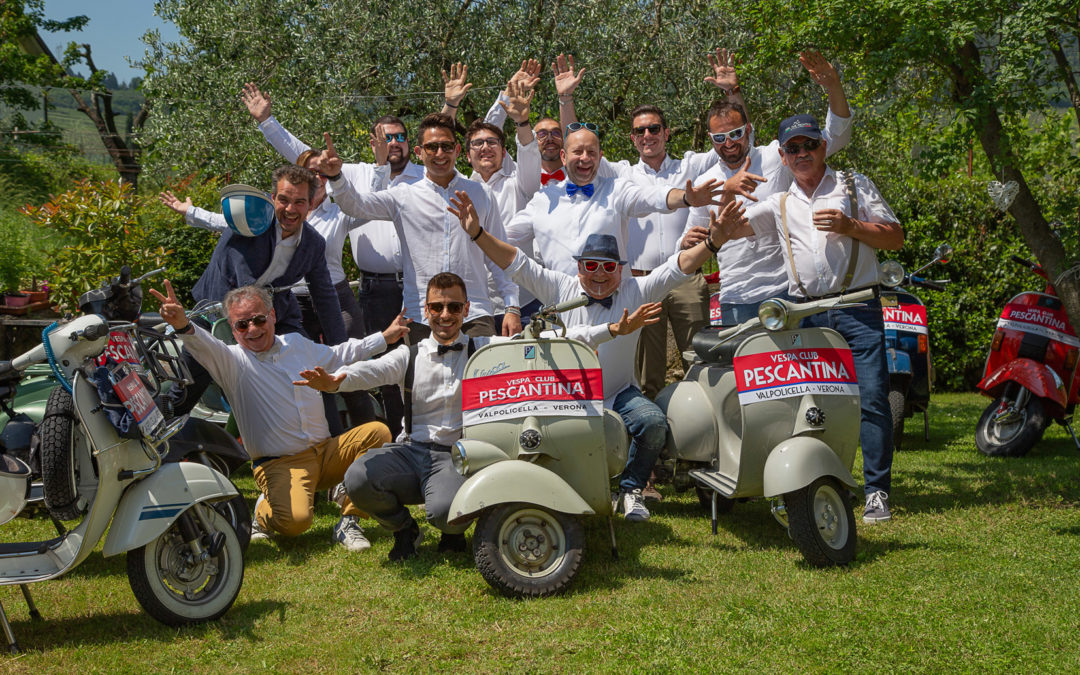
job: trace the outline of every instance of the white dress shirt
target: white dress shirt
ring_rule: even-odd
[[[855,187],[858,200],[858,214],[853,213],[845,185],[834,170],[827,168],[825,174],[812,195],[806,195],[796,182],[791,184],[785,205],[792,252],[800,278],[810,296],[820,296],[840,291],[854,245],[860,248],[856,269],[849,288],[859,288],[878,283],[879,274],[876,250],[867,244],[845,235],[817,230],[812,223],[813,212],[822,209],[841,209],[852,218],[875,223],[897,223],[897,219],[871,180],[860,174],[855,174]],[[778,237],[788,279],[788,292],[795,296],[803,295],[791,271],[790,260],[781,230],[780,199],[783,193],[775,193],[766,200],[747,209],[747,215],[751,226],[758,236],[771,235]]]
[[[291,383],[298,379],[300,371],[318,366],[331,370],[382,352],[387,347],[382,333],[378,332],[361,339],[350,339],[332,346],[316,343],[296,333],[275,336],[275,344],[265,352],[255,353],[239,345],[227,345],[195,324],[194,333],[183,337],[184,345],[223,389],[233,410],[247,452],[252,459],[293,455],[330,438],[320,392],[305,386],[296,386]]]
[[[658,267],[674,254],[680,251],[680,243],[685,231],[689,209],[681,208],[671,212],[658,212],[643,217],[631,218],[628,223],[627,259],[632,269],[648,271]],[[699,153],[688,151],[681,160],[665,155],[659,170],[655,170],[642,160],[632,164],[625,160],[614,163],[602,158],[599,175],[616,176],[628,179],[644,187],[665,186],[672,188],[684,189],[688,180],[697,185],[702,175],[718,162],[719,158],[715,152]]]
[[[579,191],[572,197],[568,196],[565,189],[567,181],[558,183],[550,182],[539,190],[524,209],[518,212],[506,227],[508,242],[522,250],[530,245],[548,268],[576,277],[577,261],[572,257],[580,254],[589,235],[594,234],[609,234],[616,237],[621,255],[625,256],[628,244],[628,220],[659,212],[670,212],[666,203],[671,186],[643,187],[628,179],[597,176],[593,181],[594,193],[591,198]]]
[[[353,219],[347,224],[354,259],[360,270],[376,273],[400,273],[402,269],[401,248],[394,225],[388,221],[372,221]],[[381,189],[387,185],[415,182],[424,177],[423,168],[409,162],[401,173],[390,182],[389,177],[390,169],[389,165],[378,166],[364,163],[344,164],[341,169],[355,187],[368,186],[372,189]],[[287,161],[295,163],[296,159],[310,147],[289,132],[271,115],[267,120],[258,125],[265,138]],[[328,183],[327,188],[328,197],[333,201],[333,192]],[[336,248],[340,267],[341,246]],[[328,256],[331,249],[331,240],[327,239]],[[337,283],[332,267],[331,278]],[[364,229],[354,229],[364,224]]]
[[[611,308],[606,308],[601,304],[592,304],[563,313],[561,317],[567,327],[607,325],[621,320],[624,309],[633,312],[642,304],[661,300],[668,292],[691,278],[679,269],[677,253],[648,276],[636,277],[625,275],[614,294]],[[546,269],[519,252],[507,270],[520,285],[529,289],[546,305],[574,299],[585,293],[575,272],[573,276],[554,270]],[[623,335],[601,345],[597,351],[603,372],[603,389],[606,407],[612,407],[615,396],[628,387],[638,385],[635,365],[640,330],[627,335]]]
[[[756,303],[784,292],[789,282],[776,233],[771,233],[732,240],[723,245],[717,255],[720,283],[720,302],[736,304]],[[748,154],[750,161],[749,172],[767,178],[766,182],[759,184],[753,195],[762,203],[772,194],[786,191],[792,182],[793,176],[781,160],[778,139],[767,145],[752,147]],[[850,142],[852,130],[852,117],[837,117],[829,110],[823,131],[827,157],[843,148]],[[742,169],[745,159],[734,169],[719,161],[699,178],[703,182],[714,178],[722,183]],[[709,207],[693,207],[687,221],[687,229],[697,226],[709,227]],[[740,196],[739,200],[749,206],[755,204]]]
[[[361,193],[354,189],[344,175],[333,182],[337,201],[343,211],[356,217],[389,219],[395,223],[404,252],[403,300],[407,315],[415,321],[422,321],[427,282],[436,274],[445,271],[454,272],[464,280],[467,289],[473,289],[467,321],[492,314],[492,304],[486,292],[488,270],[494,276],[506,305],[518,305],[517,289],[499,267],[489,260],[462,229],[459,219],[448,211],[451,197],[458,191],[466,191],[475,206],[483,228],[497,238],[506,239],[496,200],[486,186],[456,174],[445,189],[426,178],[414,184],[400,184],[379,192]]]
[[[443,356],[438,355],[438,343],[432,336],[418,342],[412,389],[412,434],[407,436],[404,429],[397,440],[451,445],[461,438],[462,404],[461,384],[469,357],[467,346],[470,337],[460,333],[455,344],[464,345],[460,351],[448,351]],[[404,344],[381,358],[352,364],[341,368],[335,374],[346,374],[338,389],[343,392],[368,389],[390,384],[399,384],[404,390],[404,380],[408,364],[410,348]],[[612,339],[606,322],[601,326],[580,327],[567,331],[567,336],[583,341],[595,350],[602,342]],[[490,343],[511,339],[503,337],[477,337],[472,339],[477,349]]]

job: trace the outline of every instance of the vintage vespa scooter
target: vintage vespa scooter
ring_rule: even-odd
[[[655,400],[668,416],[669,434],[663,459],[672,469],[677,488],[691,480],[697,485],[699,499],[710,507],[714,535],[719,512],[730,510],[735,499],[766,497],[773,501],[772,513],[797,544],[807,562],[815,566],[846,564],[855,557],[856,531],[851,495],[858,485],[850,474],[859,438],[860,416],[859,391],[850,347],[838,333],[828,328],[798,328],[800,321],[807,316],[871,299],[874,292],[867,290],[800,304],[774,298],[761,303],[758,317],[725,330],[702,330],[693,340],[694,355],[686,354],[693,362],[683,380],[664,388]]]
[[[540,310],[517,339],[493,343],[477,350],[467,363],[463,385],[463,437],[453,449],[455,466],[466,479],[451,504],[451,522],[465,522],[478,516],[473,542],[474,561],[485,580],[503,594],[516,597],[542,597],[565,590],[578,571],[584,548],[583,516],[608,516],[614,552],[613,505],[609,479],[623,471],[630,442],[620,416],[603,407],[602,375],[597,353],[580,341],[564,337],[541,337],[541,332],[564,327],[557,314],[585,305],[584,297]]]
[[[69,453],[43,453],[43,465],[63,456],[64,466],[51,467],[58,481],[44,483],[46,505],[62,503],[73,484],[77,498],[71,506],[83,517],[75,528],[67,531],[56,521],[58,536],[50,540],[0,544],[0,585],[20,585],[32,616],[38,616],[26,584],[57,578],[84,561],[104,535],[104,557],[126,552],[129,582],[140,604],[154,618],[172,626],[217,619],[231,607],[243,582],[243,552],[236,531],[211,505],[238,497],[236,489],[224,475],[198,462],[163,463],[172,436],[184,425],[184,418],[166,419],[153,398],[162,378],[189,379],[182,362],[159,343],[169,337],[160,335],[148,341],[146,332],[135,323],[110,325],[101,315],[91,314],[45,330],[43,343],[9,362],[0,362],[0,395],[11,396],[25,368],[47,360],[62,386],[52,393],[42,425],[42,435],[66,435]],[[104,381],[97,359],[107,348],[116,331],[126,331],[145,371],[123,362],[107,364]],[[3,462],[20,470],[4,472],[0,502],[25,503],[30,481],[29,468],[17,460]],[[19,648],[1,607],[0,622],[12,652]],[[49,413],[64,396],[71,402],[69,416]],[[114,424],[117,414],[129,425],[123,436]],[[64,494],[59,499],[52,493],[56,484]]]

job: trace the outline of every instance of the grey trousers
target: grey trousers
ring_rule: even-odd
[[[407,442],[387,444],[380,448],[370,450],[354,462],[345,473],[343,482],[350,499],[357,508],[368,513],[383,526],[394,532],[408,527],[412,519],[406,505],[424,503],[427,521],[442,532],[456,534],[464,532],[470,523],[451,526],[447,522],[452,501],[465,479],[454,469],[447,446],[437,446],[432,444]]]

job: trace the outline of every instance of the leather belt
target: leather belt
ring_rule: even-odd
[[[647,270],[631,269],[632,276],[637,277],[647,276],[647,275],[651,274],[652,270]]]
[[[379,280],[392,280],[400,283],[403,278],[402,272],[384,273],[377,273],[360,270],[361,279],[368,278]]]

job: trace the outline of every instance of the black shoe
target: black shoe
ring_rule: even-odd
[[[437,552],[442,553],[465,553],[468,549],[467,542],[464,534],[452,534],[443,532],[437,547]]]
[[[388,555],[389,562],[399,562],[418,556],[417,548],[422,541],[423,536],[417,523],[413,518],[407,527],[393,533],[394,537],[394,545]]]

